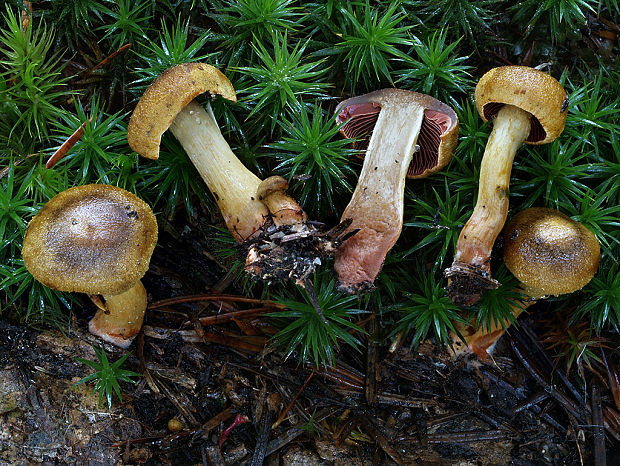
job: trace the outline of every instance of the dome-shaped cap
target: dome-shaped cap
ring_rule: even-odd
[[[478,111],[484,121],[491,120],[504,104],[509,104],[517,107],[531,114],[531,130],[525,142],[532,144],[544,144],[555,140],[563,131],[567,114],[568,96],[559,82],[548,74],[532,68],[523,66],[504,66],[491,69],[479,80],[475,90],[475,100]]]
[[[157,239],[157,222],[149,206],[134,194],[115,186],[91,184],[68,189],[53,197],[30,222],[24,238],[22,254],[26,267],[37,280],[48,287],[62,291],[92,294],[118,294],[127,290],[146,273]]]
[[[148,87],[139,101],[131,116],[127,132],[127,137],[130,147],[140,155],[152,159],[157,159],[159,155],[159,148],[161,137],[181,110],[198,95],[208,93],[212,96],[219,95],[228,100],[236,101],[236,91],[226,76],[213,66],[202,63],[188,63],[175,66],[166,70]]]
[[[600,256],[600,246],[594,234],[584,226],[557,210],[545,208],[529,208],[515,215],[507,224],[504,230],[504,259],[508,268],[530,291],[544,295],[558,295],[575,291],[586,285],[596,273]]]

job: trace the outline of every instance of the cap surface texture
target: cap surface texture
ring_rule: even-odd
[[[140,155],[152,159],[157,159],[159,155],[159,147],[162,134],[167,130],[178,113],[199,94],[208,93],[213,97],[219,95],[228,100],[236,101],[236,94],[233,86],[226,76],[213,66],[202,63],[188,63],[174,66],[163,72],[146,90],[132,113],[128,127],[127,137],[130,147]]]
[[[33,276],[46,286],[62,291],[95,294],[118,294],[128,289],[145,274],[157,240],[157,222],[149,206],[138,197],[129,192],[115,186],[91,184],[68,189],[53,197],[30,222],[24,238],[22,253],[25,265]]]
[[[532,144],[544,144],[553,141],[562,133],[568,111],[566,104],[567,94],[559,82],[548,74],[527,66],[504,66],[492,69],[483,75],[476,87],[474,95],[478,112],[484,121],[490,121],[504,104],[513,105],[529,113],[533,116],[531,123],[532,127],[529,135],[525,142]]]
[[[584,226],[562,213],[553,209],[543,208],[531,208],[518,213],[509,221],[504,230],[504,260],[509,270],[525,285],[546,295],[556,295],[573,292],[587,284],[596,273],[600,256],[600,246],[594,234]]]

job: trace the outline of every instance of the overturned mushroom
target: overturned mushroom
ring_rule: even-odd
[[[141,328],[147,304],[146,292],[140,280],[147,270],[158,236],[156,219],[149,206],[135,195],[115,186],[91,184],[68,189],[53,197],[30,221],[24,239],[22,252],[24,263],[31,274],[44,285],[60,291],[85,293],[91,295],[103,295],[103,302],[93,299],[101,306],[89,324],[90,332],[111,343],[124,348],[128,347]]]
[[[523,142],[536,145],[549,143],[557,138],[563,130],[567,112],[567,95],[559,82],[549,75],[532,68],[521,66],[505,66],[490,70],[478,82],[475,92],[476,107],[484,121],[493,120],[493,129],[487,143],[480,169],[479,188],[477,202],[472,215],[460,233],[452,266],[444,271],[448,281],[448,293],[453,302],[459,305],[471,305],[478,301],[485,290],[498,287],[499,283],[491,277],[490,258],[493,245],[506,220],[508,210],[510,173],[516,152]]]
[[[138,103],[130,119],[127,136],[130,147],[145,158],[158,159],[161,136],[168,128],[182,145],[216,200],[228,229],[236,240],[248,249],[246,270],[255,277],[267,280],[287,278],[302,282],[312,272],[322,256],[332,254],[335,247],[332,239],[320,234],[314,224],[308,223],[304,212],[294,199],[286,194],[288,184],[284,178],[275,175],[263,181],[246,168],[235,155],[222,135],[209,104],[204,108],[193,99],[201,94],[218,95],[230,101],[236,101],[235,89],[225,75],[212,66],[201,63],[189,63],[175,66],[165,71],[147,89]],[[292,240],[302,239],[302,245]],[[289,241],[281,242],[282,237],[286,237]]]
[[[507,223],[503,233],[504,241],[504,260],[507,267],[521,283],[519,291],[523,296],[520,302],[511,308],[515,319],[528,307],[538,300],[551,296],[571,293],[580,289],[588,283],[596,273],[600,257],[600,246],[594,234],[584,226],[557,210],[545,208],[529,208],[517,214]],[[504,332],[504,327],[511,325],[508,320],[484,330],[479,329],[474,332],[463,327],[459,329],[466,340],[468,348],[484,359],[497,340]]]
[[[385,89],[345,100],[336,109],[338,123],[346,122],[341,131],[347,137],[362,138],[357,147],[367,146],[359,179],[351,200],[342,215],[341,220],[351,219],[352,223],[347,231],[359,230],[355,235],[344,241],[337,252],[334,266],[339,278],[341,289],[348,292],[357,292],[372,285],[382,266],[386,255],[400,235],[403,221],[405,178],[423,178],[441,169],[449,162],[458,139],[458,120],[454,111],[447,105],[427,95],[401,89]]]

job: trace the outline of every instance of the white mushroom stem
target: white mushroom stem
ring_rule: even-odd
[[[242,242],[260,229],[269,213],[267,207],[255,197],[261,180],[244,166],[235,155],[221,133],[209,104],[206,110],[193,100],[179,112],[170,126],[171,131],[182,145],[217,202],[227,226],[237,241]]]
[[[337,252],[334,267],[344,288],[357,287],[367,282],[372,283],[381,269],[386,254],[399,237],[402,228],[404,203],[404,191],[406,175],[413,156],[424,115],[424,108],[416,103],[409,103],[405,106],[399,101],[392,103],[388,101],[382,104],[365,157],[364,163],[353,195],[341,218],[354,220],[348,230],[359,229],[359,232],[344,242]]]
[[[105,305],[105,309],[99,309],[89,323],[89,329],[90,333],[95,335],[110,343],[122,348],[127,348],[141,329],[147,305],[147,293],[142,283],[139,279],[134,286],[128,290],[120,294],[114,295],[104,295]]]
[[[473,213],[460,233],[456,248],[453,266],[473,266],[477,268],[483,273],[490,273],[489,261],[495,240],[501,231],[506,220],[509,203],[509,185],[512,166],[516,152],[529,135],[531,114],[511,105],[504,105],[499,111],[493,122],[493,129],[487,143],[481,164],[478,197]]]

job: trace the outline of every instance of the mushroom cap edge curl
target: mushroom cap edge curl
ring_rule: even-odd
[[[504,104],[512,105],[532,114],[530,134],[524,143],[539,145],[551,142],[557,138],[563,131],[567,114],[568,96],[560,83],[550,75],[534,68],[514,65],[497,67],[490,70],[482,76],[475,88],[474,97],[477,109],[484,122],[490,121]]]
[[[159,155],[159,148],[162,135],[169,127],[179,112],[196,97],[207,92],[212,97],[218,95],[230,101],[236,102],[236,92],[232,84],[224,74],[213,66],[203,63],[186,63],[174,66],[166,70],[154,80],[141,97],[130,118],[127,133],[127,137],[130,147],[140,155],[150,159],[157,159]]]
[[[442,169],[449,163],[458,142],[458,118],[454,110],[448,105],[431,96],[408,90],[392,88],[385,88],[362,95],[349,98],[338,104],[335,111],[337,123],[341,124],[345,123],[339,130],[344,137],[353,138],[366,134],[371,134],[378,117],[383,102],[395,103],[400,102],[404,104],[413,99],[425,108],[425,117],[418,141],[421,151],[430,145],[435,163],[429,163],[416,170],[416,159],[412,160],[406,178],[415,179],[424,178]],[[366,148],[363,143],[355,145],[356,148]],[[430,157],[422,157],[428,162],[434,160]],[[356,119],[360,119],[360,124],[356,124]],[[420,144],[427,141],[431,144]],[[359,157],[364,158],[363,152]]]

